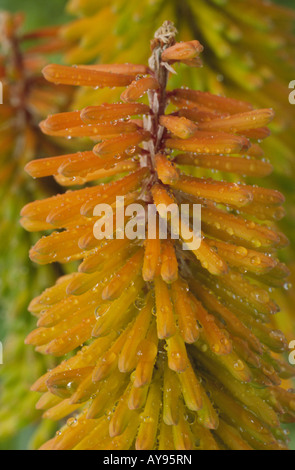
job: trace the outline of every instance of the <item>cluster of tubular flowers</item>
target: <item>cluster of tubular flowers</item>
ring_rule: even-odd
[[[295,371],[281,356],[287,346],[282,332],[272,329],[269,318],[279,310],[269,293],[286,281],[287,269],[276,257],[276,250],[286,244],[286,237],[274,228],[272,220],[282,214],[283,196],[277,191],[250,185],[197,176],[200,169],[214,169],[259,178],[270,173],[271,165],[261,159],[262,151],[258,142],[269,134],[267,126],[273,117],[272,109],[254,109],[249,103],[186,88],[168,90],[167,82],[174,63],[181,62],[189,66],[200,65],[201,44],[196,40],[175,44],[175,27],[166,21],[154,36],[149,66],[128,64],[77,66],[48,65],[43,72],[48,81],[60,84],[94,87],[119,87],[122,101],[49,116],[41,125],[42,130],[48,135],[70,137],[89,137],[94,145],[92,150],[31,161],[25,168],[35,178],[53,175],[61,185],[87,185],[50,198],[31,202],[22,209],[22,226],[31,231],[52,231],[34,245],[30,252],[31,259],[39,264],[80,261],[78,271],[64,276],[31,302],[29,309],[38,320],[38,327],[27,338],[26,343],[34,346],[38,352],[62,358],[62,362],[35,382],[31,389],[42,394],[37,406],[44,411],[44,418],[66,421],[60,430],[41,449],[161,449],[166,450],[207,449],[286,449],[288,438],[280,423],[295,421],[295,401],[293,393],[284,386]],[[126,207],[135,202],[147,210],[153,204],[157,209],[157,221],[147,220],[145,228],[157,234],[154,238],[132,240],[121,236],[100,240],[95,237],[94,226],[100,219],[93,210],[100,202],[114,207],[113,215],[105,216],[105,225],[116,215],[116,196],[123,196]],[[173,238],[160,239],[158,224],[170,203],[193,205],[200,204],[202,209],[202,232],[200,248],[184,251],[182,244],[188,240],[181,230],[179,241]],[[124,223],[130,223],[133,215],[126,211]]]
[[[217,94],[223,94],[247,100],[251,92],[251,103],[258,107],[272,107],[276,112],[276,117],[271,126],[273,132],[272,139],[265,143],[265,149],[274,167],[274,172],[268,180],[268,185],[283,191],[289,201],[286,205],[287,217],[279,226],[288,236],[293,246],[295,229],[294,220],[294,198],[293,183],[295,171],[293,150],[295,145],[294,135],[295,107],[289,104],[288,97],[290,91],[288,87],[295,74],[294,51],[294,11],[264,0],[185,0],[178,2],[171,0],[143,0],[139,3],[135,0],[130,0],[127,5],[124,0],[114,0],[111,5],[109,1],[83,0],[69,0],[67,9],[80,17],[62,29],[62,34],[72,45],[65,56],[69,63],[87,63],[99,59],[103,62],[125,62],[131,60],[135,63],[146,62],[148,52],[140,45],[147,40],[167,17],[176,23],[180,40],[185,41],[198,37],[206,49],[205,67],[196,75],[189,69],[182,68],[182,73],[173,77],[173,86],[184,85]],[[83,98],[79,95],[79,102],[99,100],[90,90]],[[286,259],[295,261],[294,250],[289,249]],[[101,99],[105,99],[104,91]]]
[[[36,379],[45,368],[44,359],[24,347],[24,338],[33,327],[32,319],[27,310],[27,305],[32,297],[56,278],[51,267],[44,269],[42,276],[28,261],[27,253],[34,240],[31,235],[25,233],[19,223],[19,212],[23,206],[34,198],[43,197],[54,193],[52,182],[48,187],[48,180],[34,184],[23,171],[24,165],[37,155],[44,157],[65,148],[41,132],[38,125],[41,119],[50,113],[66,109],[73,91],[62,87],[58,90],[44,79],[40,71],[48,61],[48,54],[59,50],[64,42],[58,36],[56,28],[50,28],[30,33],[23,33],[24,16],[20,14],[13,15],[6,12],[0,12],[0,78],[3,94],[3,102],[0,106],[0,141],[1,145],[0,164],[0,189],[1,201],[0,216],[1,220],[0,229],[1,246],[0,251],[0,274],[1,280],[0,291],[1,339],[4,343],[5,357],[0,372],[0,439],[10,437],[18,429],[32,420],[32,415],[28,415],[28,410],[32,408],[37,399],[28,390],[30,382]]]

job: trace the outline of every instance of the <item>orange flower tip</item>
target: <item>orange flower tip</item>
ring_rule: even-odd
[[[42,308],[40,305],[41,305],[41,302],[39,302],[40,297],[36,297],[38,298],[35,298],[30,302],[28,307],[28,311],[33,314],[35,313],[39,313]]]
[[[175,269],[167,267],[161,269],[161,276],[164,281],[168,284],[172,284],[174,282],[178,279],[178,271]]]
[[[39,231],[46,230],[49,228],[47,224],[45,223],[32,220],[31,220],[28,218],[24,217],[20,219],[20,224],[23,228],[29,232],[34,232]]]
[[[24,169],[30,176],[34,178],[38,178],[45,177],[53,175],[57,172],[59,166],[63,161],[65,157],[61,155],[60,157],[46,158],[42,158],[30,161],[26,165]]]
[[[81,67],[59,65],[57,64],[49,64],[41,71],[47,81],[57,84],[81,86],[89,86],[94,88],[113,87],[122,87],[127,86],[133,81],[133,76],[125,75],[102,71],[93,70]]]
[[[34,213],[33,204],[34,203],[28,203],[21,209],[20,214],[21,217],[29,217]]]
[[[170,369],[178,373],[186,371],[188,366],[188,359],[185,344],[183,340],[178,333],[166,340],[168,356],[168,365]]]
[[[157,154],[155,157],[156,168],[159,179],[165,184],[172,184],[179,180],[179,171],[177,170],[172,162],[168,160],[167,156],[163,154]]]
[[[58,113],[53,115],[49,115],[46,119],[39,124],[40,127],[43,132],[48,134],[52,133],[69,128],[81,126],[83,123],[80,116],[80,111],[73,111],[69,112]]]
[[[39,125],[40,128],[42,132],[43,133],[48,135],[50,132],[50,131],[47,126],[47,122],[46,121],[48,120],[44,120],[40,122]]]
[[[28,345],[36,345],[36,338],[38,334],[39,333],[35,331],[37,330],[33,330],[33,331],[29,333],[29,334],[25,339],[25,344]]]
[[[125,102],[132,102],[136,101],[141,98],[144,94],[150,90],[157,90],[159,87],[159,82],[155,78],[147,76],[149,77],[144,77],[138,80],[134,80],[128,87],[121,95],[121,100]]]
[[[204,48],[197,39],[192,41],[184,42],[180,42],[173,45],[173,46],[169,47],[163,51],[161,57],[162,61],[181,61],[193,59],[199,55],[204,49]]]
[[[173,134],[178,137],[183,139],[187,139],[193,136],[193,135],[198,129],[197,125],[188,119],[184,117],[171,116],[162,115],[160,118],[160,124],[165,127]]]
[[[25,166],[24,169],[31,177],[35,177],[35,173],[37,169],[36,166],[36,161],[30,161],[32,162],[28,162]]]
[[[289,246],[290,245],[290,241],[284,233],[280,232],[277,233],[278,237],[278,241],[277,248],[285,248]]]
[[[272,190],[269,197],[269,203],[275,205],[280,205],[285,203],[285,196],[281,192],[276,190]]]
[[[155,274],[154,270],[150,269],[148,269],[145,267],[142,271],[142,276],[145,282],[150,282],[154,280]]]
[[[48,257],[45,255],[43,255],[34,249],[34,246],[29,252],[29,257],[32,262],[44,265],[48,263]]]
[[[40,393],[44,393],[48,391],[47,388],[45,381],[45,375],[42,376],[36,380],[37,381],[33,383],[30,388],[31,391]]]

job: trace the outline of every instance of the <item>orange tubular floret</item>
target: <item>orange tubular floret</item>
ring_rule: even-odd
[[[44,310],[44,308],[49,306],[58,302],[64,298],[66,294],[66,288],[71,279],[75,277],[77,273],[74,273],[60,277],[54,285],[44,290],[42,294],[32,300],[28,306],[28,310],[34,315],[38,316],[40,312]]]
[[[89,339],[92,330],[95,323],[95,318],[91,317],[83,320],[79,324],[68,330],[59,337],[54,339],[47,345],[46,345],[44,350],[47,354],[51,354],[58,357],[62,356],[79,346]],[[40,350],[37,347],[36,350]]]
[[[236,133],[239,133],[250,139],[260,141],[270,136],[271,132],[269,128],[265,127],[263,127],[259,128],[249,129],[238,132]]]
[[[202,106],[192,107],[186,107],[185,105],[185,107],[178,109],[177,114],[180,117],[184,117],[192,121],[200,123],[211,121],[211,120],[220,118],[225,117],[229,115],[229,113],[225,113],[221,114],[218,112]]]
[[[134,412],[128,408],[128,396],[130,392],[130,385],[128,385],[124,393],[121,397],[111,418],[109,425],[109,434],[111,438],[119,436],[124,432],[133,416]]]
[[[80,111],[73,111],[71,112],[66,112],[52,115],[48,116],[46,120],[45,120],[40,123],[40,127],[43,133],[47,133],[54,132],[67,129],[68,128],[80,126],[84,124],[80,117]]]
[[[91,273],[101,270],[106,260],[106,257],[110,256],[112,252],[120,253],[128,253],[128,250],[131,250],[132,242],[126,238],[122,239],[118,239],[102,240],[99,246],[95,250],[87,256],[79,266],[78,271],[84,273]]]
[[[167,285],[160,277],[156,277],[154,281],[155,288],[156,304],[157,327],[158,335],[159,339],[171,338],[176,332],[176,326],[174,317],[172,301],[171,300],[169,290]]]
[[[56,130],[52,130],[51,127],[47,127],[47,121],[41,122],[40,126],[44,134],[53,136],[70,137],[95,137],[98,139],[102,138],[109,139],[115,137],[120,134],[123,133],[135,132],[138,128],[135,122],[116,122],[112,124],[108,123],[104,123],[93,125],[86,124],[81,120],[79,125],[73,126],[67,125],[65,121],[64,127]]]
[[[147,66],[142,64],[132,64],[127,63],[123,64],[104,64],[82,65],[77,67],[80,68],[102,72],[107,72],[116,74],[120,74],[134,76],[141,75],[149,73],[149,70]]]
[[[62,163],[58,169],[58,173],[63,176],[69,178],[77,176],[86,177],[88,174],[102,169],[107,170],[112,169],[116,164],[121,163],[131,158],[127,153],[123,153],[110,158],[104,159],[97,158],[97,156],[91,151],[75,154],[70,158],[66,160]]]
[[[47,81],[59,84],[81,86],[88,86],[97,88],[110,87],[122,87],[127,86],[132,82],[133,78],[132,76],[102,71],[93,70],[88,68],[80,67],[73,67],[54,64],[46,66],[43,70],[43,74]]]
[[[146,337],[140,344],[138,350],[138,363],[135,370],[133,386],[137,388],[143,387],[147,385],[151,382],[154,368],[154,364],[157,356],[158,350],[158,342],[157,331],[155,322],[153,322],[148,333]]]
[[[277,261],[273,258],[253,250],[248,249],[244,247],[231,244],[215,240],[207,240],[208,245],[216,249],[218,254],[232,266],[245,269],[250,272],[261,274],[265,273],[276,267]]]
[[[227,272],[228,268],[227,264],[202,238],[199,248],[195,250],[192,250],[193,253],[200,262],[202,266],[212,274],[219,276]]]
[[[232,350],[232,345],[226,334],[226,332],[218,327],[213,316],[209,314],[204,308],[202,304],[192,295],[190,295],[191,300],[194,306],[196,316],[198,320],[202,326],[203,330],[202,334],[208,343],[213,353],[217,355],[225,355],[229,354]]]
[[[145,250],[143,263],[142,274],[143,279],[147,282],[151,281],[158,275],[160,271],[161,257],[161,241],[159,237],[158,221],[152,218],[148,223],[146,230],[146,238],[144,242],[144,246]]]
[[[245,222],[245,220],[241,217],[230,214],[213,207],[202,207],[202,225],[207,234],[211,236],[215,236],[220,239],[227,241],[231,240],[236,241],[242,240],[242,245],[256,249],[261,249],[266,250],[278,245],[280,239],[277,233],[266,227],[250,221]]]
[[[93,124],[100,120],[102,122],[107,121],[113,121],[119,119],[128,118],[133,115],[149,114],[150,110],[149,106],[141,103],[118,103],[114,104],[104,104],[100,106],[90,106],[82,110],[80,114],[82,121],[87,124]]]
[[[167,115],[161,115],[160,118],[160,124],[168,129],[171,133],[180,138],[185,139],[192,137],[194,133],[198,130],[198,126],[188,119],[184,117],[171,116]]]
[[[133,202],[137,199],[137,195],[134,191],[140,188],[142,184],[142,179],[147,176],[147,172],[146,168],[141,168],[136,171],[127,175],[123,178],[113,183],[108,187],[102,188],[104,195],[98,190],[98,198],[94,193],[94,198],[91,198],[82,205],[80,207],[80,211],[81,215],[88,217],[92,217],[95,206],[100,202],[111,204],[115,204],[117,193],[125,197],[124,203],[127,204]]]
[[[81,231],[78,227],[77,229],[60,232],[54,232],[49,236],[41,238],[30,250],[30,258],[37,262],[40,255],[41,255],[42,264],[46,263],[71,261],[81,259],[85,254],[79,247],[77,243],[77,236],[80,236]]]
[[[183,372],[187,369],[189,362],[185,345],[184,341],[181,336],[177,331],[174,335],[166,339],[167,347],[168,364],[170,369],[178,373]]]
[[[232,114],[241,113],[253,110],[253,106],[249,103],[230,98],[225,97],[211,94],[212,93],[194,90],[186,89],[176,89],[168,95],[173,103],[177,105],[178,99],[188,102],[186,107],[195,107],[196,105],[200,105],[211,110],[216,111],[220,113]]]
[[[208,311],[214,314],[220,316],[224,320],[226,324],[227,330],[234,334],[234,335],[246,340],[251,346],[253,350],[261,354],[263,350],[259,340],[255,336],[248,327],[243,324],[237,316],[233,313],[218,300],[210,291],[203,287],[201,283],[194,279],[190,284],[194,293]]]
[[[155,157],[155,161],[156,169],[159,179],[165,184],[172,184],[176,182],[179,178],[179,173],[172,162],[170,161],[166,155],[162,154],[157,154]]]
[[[108,272],[106,277],[101,273],[96,273],[90,274],[79,273],[77,277],[72,280],[67,287],[67,294],[71,296],[71,295],[76,296],[80,296],[87,293],[89,291],[96,285],[100,282],[99,288],[101,291],[108,280],[111,273]],[[116,265],[115,263],[115,267],[117,267]],[[119,260],[118,263],[119,265]]]
[[[141,388],[137,388],[133,385],[131,388],[130,393],[128,399],[128,405],[129,409],[133,410],[137,410],[143,407],[146,401],[146,400],[148,389],[150,387],[146,386]]]
[[[196,40],[184,42],[177,43],[170,47],[166,49],[162,52],[161,59],[164,61],[180,61],[192,59],[198,56],[204,49],[200,42]]]
[[[127,327],[118,337],[108,350],[103,354],[101,356],[96,363],[92,373],[92,378],[93,382],[98,382],[104,379],[109,376],[112,371],[117,367],[118,360],[118,356],[124,344],[129,332],[129,327]]]
[[[188,139],[180,139],[168,138],[166,141],[166,146],[171,149],[203,154],[213,154],[217,155],[222,154],[234,154],[239,153],[242,151],[246,153],[247,149],[251,146],[249,140],[244,137],[231,134],[221,133],[213,133],[201,131],[196,131],[192,137]]]
[[[59,169],[63,164],[67,164],[69,160],[78,156],[82,158],[82,155],[87,155],[91,154],[94,156],[92,152],[80,152],[77,154],[70,154],[47,158],[38,159],[30,161],[25,167],[25,171],[31,176],[36,178],[39,177],[44,177],[57,174]]]
[[[205,198],[217,202],[230,205],[236,207],[241,207],[247,204],[252,200],[251,187],[231,183],[215,181],[216,180],[205,180],[193,177],[181,176],[177,182],[173,184],[173,188],[187,193],[200,198]]]
[[[109,168],[104,169],[104,168],[93,171],[82,176],[72,177],[66,177],[60,174],[54,176],[55,180],[62,186],[72,186],[74,181],[78,185],[83,185],[88,182],[96,180],[102,180],[111,177],[115,175],[117,176],[123,173],[136,171],[140,167],[138,162],[130,160],[126,161],[122,161],[114,164]]]
[[[92,332],[92,336],[100,336],[106,334],[110,328],[120,328],[123,324],[127,322],[131,319],[133,311],[129,309],[140,293],[143,285],[142,279],[138,276],[132,285],[128,286],[122,293],[115,301],[102,304],[98,312],[98,318]],[[103,311],[101,315],[100,309]]]
[[[276,190],[268,189],[260,187],[252,186],[244,186],[250,191],[251,191],[253,199],[253,203],[263,204],[268,205],[280,205],[284,203],[285,199],[284,195],[280,192]]]
[[[175,203],[175,200],[165,187],[160,184],[155,184],[151,190],[154,202],[158,209],[158,206],[161,207],[161,205],[168,206]],[[161,218],[162,215],[161,211],[157,209]],[[166,215],[164,214],[163,214],[164,217]]]
[[[190,344],[196,342],[199,336],[199,328],[197,323],[197,319],[187,292],[188,288],[187,284],[180,279],[172,284],[172,295],[175,312],[176,316],[178,320],[178,326],[182,336],[185,342]]]
[[[195,374],[193,368],[189,362],[188,368],[183,372],[178,375],[186,405],[190,410],[195,411],[199,411],[203,405],[203,401],[202,397],[203,393],[201,385]]]
[[[47,199],[39,200],[29,203],[23,208],[21,212],[21,216],[34,220],[41,221],[46,221],[46,219],[51,210],[59,208],[66,203],[71,204],[81,201],[83,201],[86,199],[98,189],[96,188],[83,188],[83,189],[75,191],[68,192],[67,194],[60,194]]]
[[[145,241],[145,251],[143,265],[142,273],[143,279],[147,282],[152,281],[157,274],[160,268],[160,261],[161,243],[159,238],[153,239],[147,238]]]
[[[121,136],[98,144],[93,148],[93,152],[98,156],[105,158],[119,154],[137,145],[143,141],[150,139],[151,135],[149,132],[143,131],[140,131],[128,134],[124,134]]]
[[[132,283],[139,273],[142,266],[143,254],[143,250],[139,249],[136,254],[129,259],[126,263],[114,276],[109,284],[103,289],[102,296],[103,300],[113,300],[119,297],[123,290],[131,283]]]
[[[135,444],[136,450],[149,450],[154,448],[157,433],[161,407],[161,384],[160,380],[155,379],[151,385],[148,394],[145,407],[143,411],[142,420],[139,429]]]
[[[221,157],[220,155],[195,155],[188,153],[186,154],[180,154],[175,157],[173,161],[180,165],[191,165],[204,168],[220,170],[221,171],[234,173],[247,176],[262,177],[269,175],[272,172],[273,168],[271,164],[265,161],[258,160],[247,158],[225,156]]]
[[[152,312],[153,304],[151,298],[149,297],[146,304],[140,311],[136,318],[132,327],[129,332],[119,356],[118,366],[120,371],[125,373],[132,370],[136,368],[138,357],[138,351],[140,344],[144,339],[149,328],[152,316]]]
[[[253,111],[237,114],[219,119],[214,119],[210,121],[198,124],[200,130],[210,131],[212,130],[228,132],[240,132],[245,130],[259,128],[265,126],[271,122],[274,117],[274,111],[271,109],[259,109]]]
[[[58,421],[75,412],[79,407],[79,405],[71,405],[69,401],[69,400],[66,399],[61,402],[45,412],[42,416],[45,419],[49,419],[54,421]]]
[[[152,90],[156,90],[159,88],[159,84],[157,80],[155,78],[151,77],[148,76],[132,82],[121,95],[121,97],[122,101],[127,102],[132,102],[136,101],[144,95],[147,91]]]
[[[163,280],[167,283],[171,283],[177,280],[178,274],[178,264],[173,243],[172,240],[163,240],[161,246],[162,250],[161,257],[161,276]]]
[[[110,196],[112,204],[116,199],[117,191],[126,191],[119,194],[123,195],[137,188],[141,184],[142,180],[147,174],[147,168],[142,168],[135,172],[118,181],[104,185],[86,188],[74,191],[70,191],[65,194],[27,204],[20,213],[23,217],[38,221],[47,221],[48,224],[54,224],[54,226],[66,227],[69,222],[76,220],[86,222],[83,218],[81,220],[80,211],[81,207],[90,199],[90,215],[92,216],[95,205],[102,199],[109,204],[110,200],[105,201],[105,195]],[[94,196],[96,201],[91,201]]]
[[[164,368],[163,393],[163,419],[164,423],[170,426],[178,424],[179,420],[179,407],[181,396],[181,392],[177,374],[172,371],[168,366],[167,361]]]
[[[185,409],[183,405],[180,408],[180,417],[178,425],[172,427],[173,442],[174,448],[179,451],[189,451],[194,449],[194,438],[192,434],[191,429],[188,423],[185,418]]]

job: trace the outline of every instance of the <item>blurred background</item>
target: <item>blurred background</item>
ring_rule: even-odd
[[[50,2],[42,2],[34,0],[0,0],[0,10],[6,10],[10,12],[16,12],[21,11],[25,12],[26,17],[24,25],[24,31],[30,31],[39,28],[56,24],[59,25],[69,22],[72,18],[70,14],[64,10],[68,0],[50,0]],[[36,423],[28,425],[25,418],[21,423],[12,420],[8,426],[7,433],[3,432],[1,436],[1,426],[3,426],[1,416],[1,408],[0,411],[0,449],[10,450],[26,449],[30,446],[36,430]],[[4,312],[5,308],[0,309],[0,340],[4,339],[8,329],[4,315],[8,312]],[[294,0],[276,0],[276,4],[287,6],[295,9],[295,4]],[[45,281],[44,284],[47,285],[47,278],[51,275],[40,269],[40,277],[44,277]],[[295,432],[291,432],[291,448],[295,450]],[[290,81],[295,79],[295,76],[290,76]],[[12,382],[17,379],[14,377],[9,379]],[[46,434],[46,428],[40,431]],[[5,297],[5,289],[1,294]],[[28,418],[31,411],[32,410],[28,409]],[[5,198],[5,193],[0,195]],[[57,55],[57,61],[61,57]],[[2,302],[6,303],[3,297]]]

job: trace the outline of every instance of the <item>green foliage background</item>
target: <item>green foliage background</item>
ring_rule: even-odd
[[[68,0],[52,0],[45,2],[42,0],[0,0],[0,10],[7,10],[12,12],[23,11],[26,15],[25,29],[29,30],[42,27],[43,25],[62,24],[69,20],[70,18],[65,11],[65,6]],[[34,430],[34,427],[28,427],[23,430],[8,442],[4,443],[0,446],[0,449],[11,450],[26,449],[29,441]],[[295,9],[295,0],[275,0],[275,3],[283,6],[287,6]],[[292,431],[292,441],[290,447],[295,450],[295,433]],[[0,322],[0,340],[1,338],[1,320]],[[291,80],[295,77],[290,77]]]
[[[67,0],[51,0],[46,2],[42,0],[0,0],[0,10],[7,10],[12,12],[23,11],[26,15],[26,29],[30,30],[31,29],[40,27],[44,25],[57,24],[63,24],[68,18],[64,11]]]

